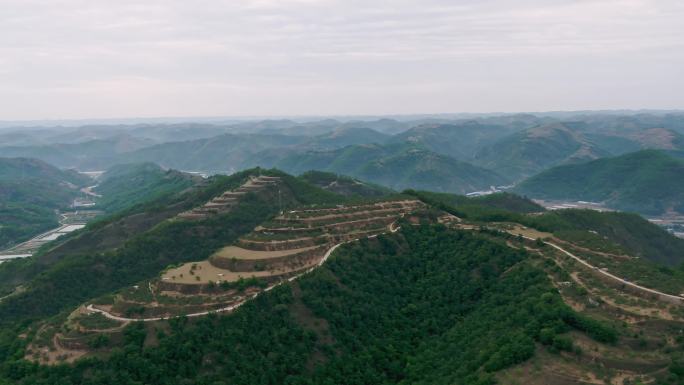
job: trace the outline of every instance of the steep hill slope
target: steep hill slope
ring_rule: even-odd
[[[354,175],[362,179],[374,181],[397,190],[412,188],[444,192],[468,193],[469,192],[488,189],[492,186],[505,184],[508,180],[494,172],[477,167],[465,162],[461,162],[449,157],[423,150],[414,149],[370,162],[356,171]]]
[[[56,209],[64,209],[70,205],[74,197],[78,196],[80,188],[93,181],[89,178],[72,171],[63,171],[39,160],[23,158],[0,158],[0,250],[11,244],[16,244],[44,231],[57,226]]]
[[[684,213],[684,162],[654,150],[647,150],[610,158],[600,159],[582,164],[559,166],[541,173],[525,181],[516,187],[516,191],[536,198],[582,200],[603,202],[610,207],[627,211],[633,211],[649,215],[656,215],[668,212]]]
[[[509,136],[483,149],[476,154],[474,163],[517,180],[533,175],[549,167],[565,163],[571,163],[595,159],[609,154],[603,150],[598,148],[572,129],[566,124],[555,123],[532,128]]]

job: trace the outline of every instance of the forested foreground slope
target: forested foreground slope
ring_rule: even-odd
[[[345,245],[321,268],[295,282],[280,287],[256,298],[231,315],[172,320],[151,330],[142,324],[132,324],[126,329],[123,346],[114,349],[109,357],[80,360],[74,365],[42,366],[15,359],[22,355],[5,350],[1,373],[8,383],[33,384],[356,384],[491,384],[498,370],[523,362],[534,355],[536,346],[547,344],[558,349],[572,349],[572,342],[564,335],[573,329],[582,331],[598,341],[609,343],[616,339],[616,333],[610,326],[578,314],[565,305],[543,271],[530,263],[526,253],[473,234],[449,231],[441,226],[410,226],[406,224],[398,234]]]

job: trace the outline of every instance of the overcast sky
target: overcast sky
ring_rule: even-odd
[[[671,109],[684,107],[684,0],[671,0],[267,0],[0,0],[0,120],[182,116],[381,114],[643,108]]]

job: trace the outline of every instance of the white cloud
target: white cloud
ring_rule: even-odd
[[[677,0],[383,0],[203,0],[199,1],[69,0],[3,0],[0,15],[0,120],[18,118],[187,115],[366,113],[389,113],[596,108],[684,108],[684,101],[676,90],[684,84],[680,69],[684,63],[684,6]]]

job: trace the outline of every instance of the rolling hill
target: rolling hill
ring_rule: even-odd
[[[303,145],[310,148],[333,149],[354,145],[378,143],[382,145],[389,137],[389,136],[369,128],[368,127],[341,127],[327,133],[317,136],[312,137],[308,142]]]
[[[567,124],[555,123],[531,128],[521,132],[515,133],[479,151],[475,156],[474,164],[490,169],[515,180],[519,180],[537,173],[545,169],[559,164],[586,161],[609,155],[606,151],[599,148],[576,132]]]
[[[395,190],[410,188],[431,190],[445,192],[466,193],[479,190],[488,189],[492,186],[506,183],[507,179],[495,173],[449,157],[403,143],[385,146],[373,144],[369,145],[350,146],[336,150],[324,151],[291,151],[280,158],[268,160],[268,156],[261,157],[267,167],[273,166],[297,174],[312,170],[319,170],[343,174],[382,185]]]
[[[97,201],[97,207],[110,213],[125,209],[143,202],[151,200],[158,196],[177,193],[197,183],[201,178],[173,170],[164,170],[159,166],[153,163],[134,163],[114,166],[105,172],[100,178],[98,185],[94,190],[101,196]]]
[[[653,150],[645,150],[616,157],[600,159],[581,164],[559,166],[543,172],[525,181],[515,188],[516,191],[534,198],[566,200],[581,200],[603,202],[608,206],[620,210],[637,212],[648,215],[658,215],[671,212],[684,213],[684,162],[659,151]]]

